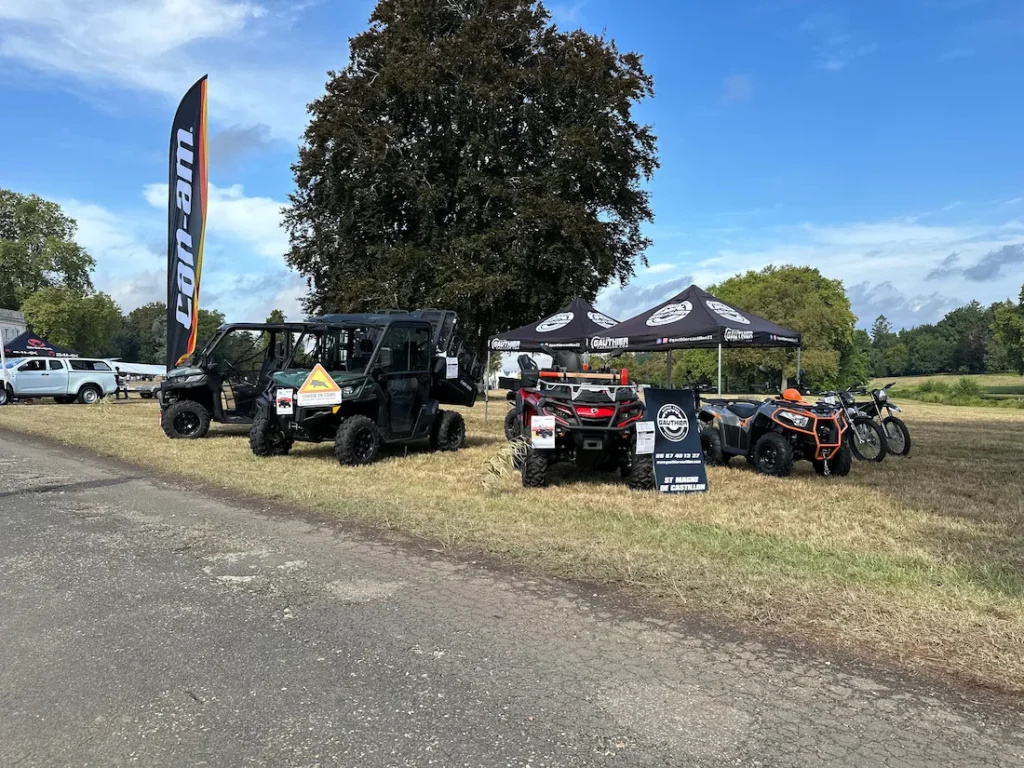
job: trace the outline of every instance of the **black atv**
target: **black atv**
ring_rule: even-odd
[[[844,476],[850,472],[853,456],[850,441],[845,437],[850,425],[841,407],[822,403],[813,404],[804,400],[797,389],[787,389],[780,398],[771,398],[763,402],[736,400],[709,400],[702,403],[697,417],[702,425],[701,438],[706,465],[726,465],[733,456],[743,456],[762,474],[779,477],[789,476],[795,460],[810,460],[819,475]]]
[[[173,439],[195,439],[204,437],[208,433],[211,422],[234,424],[250,424],[256,412],[259,398],[269,383],[271,374],[284,366],[291,355],[294,342],[307,326],[302,323],[279,323],[255,324],[223,324],[206,345],[177,368],[171,369],[154,393],[159,401],[162,427],[166,435]]]
[[[523,487],[545,487],[549,465],[558,462],[571,462],[581,467],[606,471],[619,471],[632,490],[653,490],[655,486],[653,455],[636,453],[636,424],[643,419],[645,407],[634,384],[629,384],[624,371],[584,371],[580,355],[574,352],[552,352],[554,363],[551,369],[540,371],[529,356],[520,357],[521,379],[515,382],[520,387],[514,394],[515,407],[511,427],[506,419],[506,436],[511,440],[521,435],[531,440],[534,434],[551,448],[528,444],[520,460]],[[547,417],[553,421],[553,429],[535,424],[537,417]]]
[[[335,457],[344,465],[367,465],[377,458],[381,445],[428,441],[434,450],[456,451],[465,443],[465,423],[460,413],[440,409],[440,403],[471,406],[475,401],[483,367],[454,333],[454,313],[431,310],[415,312],[325,316],[309,324],[296,344],[287,366],[273,374],[250,430],[250,450],[259,457],[287,455],[295,441],[319,442],[333,440]]]

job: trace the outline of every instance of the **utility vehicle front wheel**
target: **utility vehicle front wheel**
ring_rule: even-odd
[[[850,472],[853,464],[854,454],[850,441],[844,440],[836,453],[831,458],[827,460],[828,468],[828,475],[832,477],[846,477]],[[825,475],[826,460],[816,460],[812,462],[816,473],[820,475]]]
[[[335,439],[334,450],[335,456],[341,464],[351,466],[367,465],[376,460],[379,450],[379,435],[376,425],[369,417],[358,415],[345,419],[338,428]]]
[[[269,406],[261,405],[258,410],[249,433],[249,442],[252,453],[257,456],[282,456],[287,455],[293,446],[294,440],[285,434],[280,428],[270,410]]]
[[[457,451],[463,446],[465,439],[465,422],[460,413],[449,411],[441,411],[438,415],[431,436],[431,449],[445,451]]]
[[[633,455],[632,460],[631,467],[629,475],[627,479],[627,485],[630,490],[639,491],[647,491],[654,490],[656,485],[654,469],[653,455]]]
[[[548,458],[545,452],[537,450],[530,446],[522,463],[522,484],[524,488],[543,488],[547,485]]]
[[[753,465],[758,472],[769,476],[782,477],[788,476],[792,470],[794,460],[792,447],[787,439],[779,433],[773,432],[766,432],[755,443],[752,454]]]
[[[883,420],[883,425],[889,453],[901,457],[905,457],[910,454],[911,446],[911,440],[909,431],[905,423],[897,417],[889,416]]]
[[[849,442],[854,457],[858,460],[872,462],[881,462],[885,457],[887,453],[886,437],[882,429],[874,419],[867,417],[858,417],[853,419],[845,442]]]
[[[180,400],[171,404],[162,412],[161,425],[166,435],[172,439],[196,439],[204,437],[208,433],[210,426],[210,415],[206,408],[197,402],[189,400]]]

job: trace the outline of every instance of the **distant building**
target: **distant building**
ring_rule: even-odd
[[[6,309],[0,309],[0,342],[5,344],[26,331],[27,327],[24,316],[22,313]]]

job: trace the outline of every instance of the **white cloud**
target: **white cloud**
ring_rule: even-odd
[[[0,3],[0,56],[38,71],[71,78],[96,86],[114,86],[160,94],[173,104],[202,73],[210,73],[209,95],[212,120],[223,114],[223,123],[268,124],[277,137],[296,139],[305,124],[305,105],[321,90],[329,61],[336,61],[336,54],[303,68],[296,63],[309,58],[301,47],[286,58],[278,55],[276,34],[285,21],[260,4],[238,0],[108,0],[100,4],[78,0],[5,0]],[[288,63],[271,66],[270,61]]]
[[[210,200],[207,215],[207,232],[244,243],[255,253],[272,259],[279,264],[288,249],[287,233],[282,226],[282,209],[285,204],[267,197],[246,197],[242,186],[238,184],[227,187],[219,187],[211,183],[209,187]],[[149,184],[144,187],[144,197],[150,205],[159,209],[166,209],[167,201],[167,184]]]
[[[677,267],[673,264],[667,263],[660,263],[658,264],[653,264],[645,271],[649,274],[659,274],[672,271]]]

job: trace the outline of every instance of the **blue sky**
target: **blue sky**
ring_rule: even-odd
[[[650,185],[656,220],[648,229],[654,245],[628,288],[609,287],[599,298],[601,309],[622,319],[695,282],[704,286],[765,264],[808,264],[844,281],[863,326],[883,311],[899,326],[931,321],[972,298],[987,302],[1017,296],[1024,279],[1024,3],[1017,0],[635,0],[564,0],[547,3],[559,24],[606,32],[623,48],[641,52],[655,81],[656,97],[640,106],[640,118],[653,124],[660,139],[661,168]],[[236,320],[262,319],[274,306],[297,318],[305,283],[283,264],[287,238],[279,226],[307,103],[321,94],[327,71],[347,64],[347,39],[364,27],[373,2],[361,0],[0,0],[0,186],[57,200],[80,222],[79,239],[98,260],[95,282],[127,309],[164,297],[165,179],[169,124],[177,101],[195,79],[209,72],[211,195],[202,303]]]

